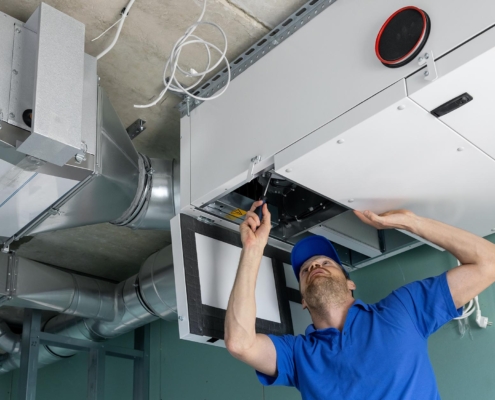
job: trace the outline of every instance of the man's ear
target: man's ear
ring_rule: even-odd
[[[356,290],[356,286],[354,282],[351,280],[347,280],[347,285],[349,290],[353,291]]]
[[[306,303],[304,298],[302,298],[302,302],[301,302],[303,310],[308,308],[307,304]]]

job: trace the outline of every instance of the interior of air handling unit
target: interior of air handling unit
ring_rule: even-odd
[[[378,230],[370,226],[364,226],[349,208],[275,174],[271,176],[266,195],[268,207],[271,214],[272,224],[271,237],[292,244],[305,237],[316,234],[325,236],[333,242],[341,260],[344,264],[352,268],[362,266],[376,257],[405,250],[423,244],[415,239],[396,230]],[[264,174],[215,201],[203,206],[203,210],[208,213],[234,223],[239,224],[244,221],[246,211],[250,209],[253,202],[261,198],[270,176],[269,172]]]

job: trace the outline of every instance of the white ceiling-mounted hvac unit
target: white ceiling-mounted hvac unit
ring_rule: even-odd
[[[488,0],[474,2],[417,0],[412,5],[404,1],[312,0],[230,65],[234,78],[228,91],[219,99],[201,104],[185,101],[182,108],[181,131],[181,213],[172,224],[181,338],[211,343],[223,338],[223,317],[239,256],[238,226],[252,202],[259,198],[268,171],[275,171],[267,194],[273,225],[264,273],[257,282],[268,294],[275,289],[277,298],[258,297],[258,310],[279,309],[274,315],[258,315],[260,326],[278,333],[287,321],[287,303],[291,312],[288,330],[301,331],[302,317],[296,311],[296,288],[287,259],[293,244],[306,235],[321,234],[333,241],[345,266],[353,270],[422,244],[420,240],[398,231],[377,231],[356,221],[351,209],[380,212],[401,208],[462,228],[483,237],[494,231],[495,173],[495,75],[495,3]],[[196,94],[206,97],[223,86],[225,70],[206,83]]]

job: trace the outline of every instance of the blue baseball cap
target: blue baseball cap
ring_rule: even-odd
[[[296,243],[291,252],[291,262],[297,280],[299,281],[299,276],[300,270],[305,261],[315,256],[326,256],[338,263],[341,267],[343,272],[347,279],[349,279],[348,272],[344,269],[337,253],[333,245],[326,237],[315,235],[303,239]]]

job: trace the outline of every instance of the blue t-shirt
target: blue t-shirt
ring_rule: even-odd
[[[269,335],[276,348],[278,376],[272,378],[257,371],[260,382],[265,385],[277,385],[294,386],[299,389],[304,400],[344,399],[349,400],[407,400],[431,400],[440,399],[434,374],[428,355],[427,338],[444,324],[461,314],[462,309],[456,310],[445,273],[439,276],[411,283],[400,288],[376,304],[368,305],[357,299],[350,308],[342,331],[332,328],[317,330],[311,324],[306,330],[305,335],[294,336],[290,335],[279,336]]]

